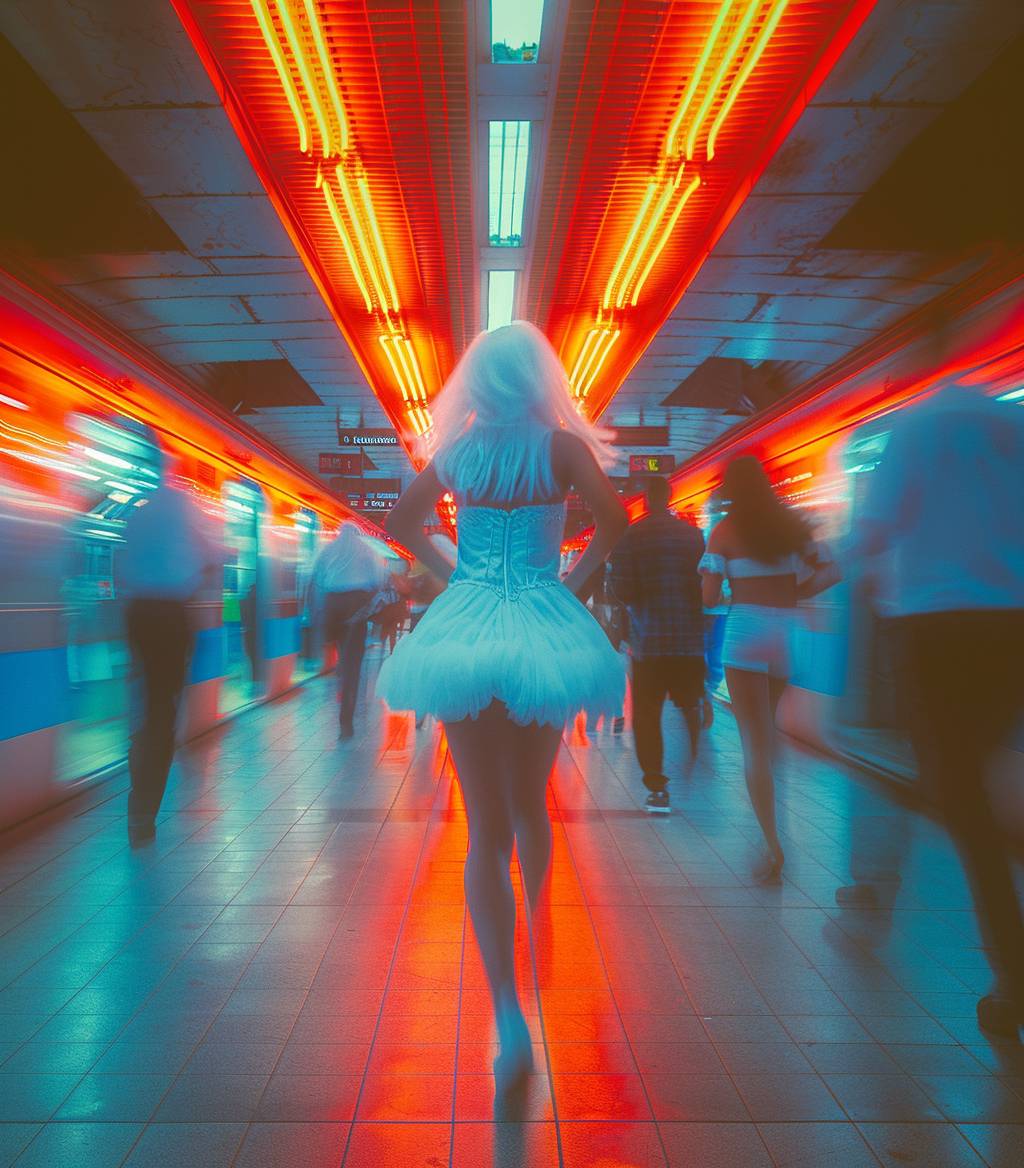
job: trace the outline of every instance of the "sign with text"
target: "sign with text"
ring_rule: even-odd
[[[669,425],[638,425],[636,426],[623,426],[613,427],[615,432],[612,444],[619,446],[660,447],[669,446]]]
[[[340,447],[349,449],[360,448],[371,448],[398,447],[399,441],[397,433],[391,429],[343,429],[339,427],[338,432],[338,439]]]
[[[337,452],[319,453],[318,458],[318,469],[321,474],[332,474],[348,476],[359,476],[364,468],[363,463],[364,456],[362,450],[351,452]]]
[[[670,473],[675,470],[675,455],[665,455],[642,454],[642,455],[629,455],[629,469],[630,475],[642,475],[665,474]]]
[[[383,511],[390,510],[398,500],[401,489],[401,480],[397,478],[366,479],[337,477],[330,480],[330,486],[343,497],[350,508],[363,511]]]

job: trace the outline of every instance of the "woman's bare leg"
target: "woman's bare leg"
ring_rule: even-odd
[[[445,725],[466,808],[470,842],[464,875],[467,901],[491,990],[501,1047],[496,1073],[517,1077],[529,1071],[532,1065],[532,1044],[515,983],[514,942],[516,908],[510,873],[513,842],[520,831],[519,860],[528,897],[532,903],[543,885],[550,856],[551,840],[543,794],[559,734],[549,728],[519,727],[509,719],[502,706],[495,704],[474,718]]]
[[[785,858],[777,832],[773,761],[775,742],[774,709],[781,691],[774,680],[754,671],[726,668],[726,676],[733,708],[739,728],[743,747],[745,779],[752,806],[761,828],[770,854],[768,862],[757,870],[756,874],[760,879],[777,880]]]

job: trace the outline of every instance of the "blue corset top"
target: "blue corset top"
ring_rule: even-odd
[[[560,552],[565,520],[565,503],[524,505],[510,510],[478,505],[460,505],[457,518],[458,542],[457,566],[450,580],[451,585],[467,584],[484,586],[494,590],[505,599],[516,599],[520,592],[530,589],[555,585],[559,582]]]

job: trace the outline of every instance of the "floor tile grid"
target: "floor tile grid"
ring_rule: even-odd
[[[365,1095],[373,1051],[380,1033],[388,993],[394,978],[395,968],[404,929],[413,903],[412,893],[416,886],[430,839],[429,819],[423,830],[410,887],[410,894],[405,903],[397,932],[395,945],[389,964],[380,1007],[372,1033],[366,1062],[354,1108],[354,1119],[358,1120],[361,1104]],[[446,801],[445,782],[445,773],[448,769],[446,756],[434,744],[426,748],[433,754],[435,766],[439,773],[430,810],[432,815],[439,812]],[[356,1125],[354,1121],[349,1129],[339,1163],[342,1167],[348,1158]],[[455,1038],[456,1059],[452,1074],[454,1080],[457,1074],[459,1033],[457,1026]],[[464,913],[461,951],[464,959],[466,936],[465,917]],[[454,1145],[454,1127],[450,1135],[448,1157],[450,1163]],[[454,1126],[455,1114],[455,1092],[453,1083],[451,1114],[451,1121]],[[459,1011],[461,1012],[462,978],[460,961],[459,994]]]
[[[756,978],[753,972],[749,967],[742,954],[736,949],[731,940],[720,927],[720,922],[715,919],[713,914],[711,914],[713,920],[721,933],[723,942],[727,945],[735,957],[737,962],[741,968],[745,969],[748,975],[751,979],[751,984],[756,984]],[[655,923],[659,930],[668,948],[671,949],[671,938],[664,935],[664,928],[655,919]],[[715,1048],[720,1054],[719,1045],[714,1034],[709,1031],[708,1036],[709,1040]],[[740,1098],[744,1099],[744,1093],[741,1088],[741,1085],[734,1081],[734,1085]],[[660,837],[662,833],[652,828],[652,832],[656,837]],[[613,827],[612,826],[611,834],[613,839],[617,838]],[[628,857],[623,856],[624,862],[629,866]],[[808,1065],[806,1069],[809,1073],[812,1068]],[[656,843],[656,839],[652,839],[651,843]],[[824,1090],[825,1085],[823,1082],[821,1085]],[[725,1068],[728,1070],[727,1063]],[[663,827],[660,823],[658,826]]]
[[[841,1124],[836,1126],[846,1126],[854,1128],[863,1135],[866,1140],[868,1138],[867,1133],[872,1126],[869,1122],[865,1122],[862,1118],[858,1123],[850,1122],[845,1125]],[[935,1114],[934,1118],[930,1124],[931,1128],[941,1127],[950,1128],[949,1118],[944,1115]],[[971,1152],[965,1147],[960,1150],[964,1158],[963,1162],[966,1168],[968,1162],[968,1158],[973,1156]],[[736,951],[738,957],[748,970],[749,973],[753,974],[753,970],[750,970],[749,966],[744,959],[742,953]],[[812,956],[805,954],[811,968],[814,968],[814,961]],[[909,1124],[903,1124],[902,1127],[909,1129],[921,1125]],[[835,1097],[834,1092],[833,1093],[827,1082],[823,1082],[823,1086],[829,1089],[830,1093]],[[870,1162],[875,1163],[875,1156],[871,1153],[866,1153],[872,1157]],[[858,1118],[854,1115],[850,1115],[850,1120],[852,1121]],[[869,1141],[873,1149],[875,1146],[875,1142]],[[975,1163],[974,1159],[970,1158],[969,1163]],[[867,1152],[867,1148],[862,1145],[861,1146],[865,1152]],[[794,938],[797,944],[799,944],[799,938]],[[884,1125],[876,1124],[873,1126],[880,1127]],[[872,1046],[878,1046],[878,1043],[873,1043]],[[979,1070],[984,1070],[979,1065]],[[848,1109],[844,1107],[844,1111],[848,1111]],[[616,753],[621,753],[621,745],[620,750]],[[973,1016],[973,1007],[971,1012]],[[898,1068],[894,1067],[894,1071]]]
[[[598,930],[593,917],[587,891],[587,884],[584,870],[578,862],[569,836],[565,834],[565,856],[570,865],[577,884],[580,889],[597,950],[600,975],[607,989],[611,992],[611,983],[606,962],[601,948]],[[567,766],[574,768],[579,772],[579,777],[586,785],[586,778],[579,770],[568,751],[564,751],[557,768],[561,770]],[[643,1076],[638,1074],[643,1095],[649,1113],[653,1118],[654,1112],[652,1100]],[[659,1130],[651,1119],[651,1124],[657,1131],[657,1137],[663,1163],[667,1163],[667,1151]],[[552,783],[551,792],[551,801],[556,811],[560,811],[557,781]],[[553,1095],[557,1096],[554,1086],[555,1079],[551,1069],[551,1058],[548,1052],[549,1073],[553,1087]],[[616,1004],[616,1015],[621,1026],[621,1012]],[[632,1050],[632,1045],[627,1034],[627,1042]],[[563,1119],[562,1123],[571,1122]],[[635,1051],[633,1053],[635,1063]]]
[[[196,945],[200,943],[199,938],[202,934],[198,934],[193,944],[182,951],[177,960],[168,967],[161,981],[154,987],[150,996],[143,1000],[132,1014],[125,1016],[124,1023],[120,1029],[114,1034],[101,1052],[97,1056],[97,1063],[106,1052],[117,1043],[119,1037],[130,1025],[133,1020],[143,1014],[150,997],[158,993],[159,985],[173,975],[174,971],[185,962],[191,949]],[[184,1068],[188,1064],[186,1059],[181,1067],[168,1084],[166,1090],[151,1110],[151,1116],[155,1115],[163,1101],[169,1096],[180,1078],[185,1072]],[[216,1021],[219,1014],[214,1014],[211,1018],[209,1024],[201,1035],[195,1036],[191,1044],[193,1051],[200,1046]],[[186,835],[179,839],[172,850],[159,856],[156,863],[166,859],[172,854],[174,850],[181,847],[188,842],[190,836]],[[235,986],[243,979],[245,972],[249,967],[259,951],[258,945],[254,950],[249,962],[240,970],[236,979]],[[127,1151],[125,1158],[130,1158],[132,1152],[144,1134],[145,1126],[140,1129],[138,1138]],[[148,922],[143,924],[132,934],[133,938],[150,926]],[[88,1075],[88,1071],[84,1071],[77,1080],[77,1086],[81,1084]],[[192,835],[203,831],[207,825],[203,824],[196,827]],[[274,853],[271,849],[262,863],[266,863]],[[88,928],[88,920],[81,923],[80,928]],[[230,848],[233,840],[226,844],[222,851]],[[109,857],[99,862],[98,867],[102,867]],[[66,1098],[73,1094],[76,1087],[72,1087]],[[221,732],[223,734],[231,728],[226,726]],[[388,753],[388,743],[384,748],[384,753]],[[62,1122],[51,1117],[50,1122]],[[101,912],[103,905],[97,908],[97,913]],[[283,912],[286,905],[282,905],[279,909]],[[119,822],[117,826],[123,830],[123,825]],[[103,832],[106,828],[100,827],[99,832]],[[208,863],[213,863],[216,859],[211,859]],[[60,893],[58,892],[56,899],[59,899]]]

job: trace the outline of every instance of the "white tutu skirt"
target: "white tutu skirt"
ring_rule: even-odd
[[[481,584],[462,582],[451,585],[436,598],[413,632],[400,640],[391,656],[385,660],[378,677],[376,691],[392,710],[414,710],[418,718],[428,714],[448,723],[476,716],[494,701],[502,702],[515,723],[563,725],[582,709],[593,715],[615,716],[621,713],[625,687],[625,666],[598,623],[578,599],[561,583],[524,589],[513,599],[504,599],[497,590]]]

